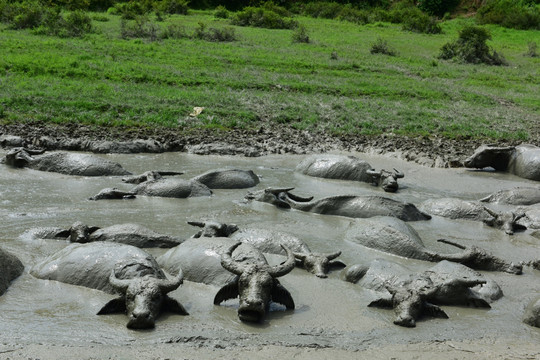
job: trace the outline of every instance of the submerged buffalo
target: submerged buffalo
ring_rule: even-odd
[[[211,189],[240,189],[253,187],[260,183],[259,177],[251,170],[227,169],[222,170],[212,170],[191,179],[197,181],[205,185]]]
[[[226,224],[213,221],[188,221],[188,224],[201,228],[197,233],[192,236],[193,238],[206,237],[228,237],[239,229],[237,225],[233,224]]]
[[[408,224],[394,217],[378,217],[369,219],[356,219],[350,226],[345,235],[345,240],[357,244],[388,253],[404,257],[434,262],[445,260],[460,263],[475,269],[481,270],[502,271],[514,274],[522,274],[522,264],[514,264],[497,257],[476,246],[467,247],[447,240],[437,240],[460,248],[462,252],[451,254],[441,254],[427,249],[416,231]]]
[[[522,211],[512,211],[498,212],[484,206],[475,202],[452,198],[441,198],[443,199],[428,200],[420,204],[419,208],[424,211],[430,214],[453,219],[460,219],[480,221],[489,226],[503,230],[507,235],[513,235],[515,230],[521,230],[525,228],[518,222],[524,215]]]
[[[540,203],[540,187],[517,187],[512,189],[500,190],[483,198],[479,200],[482,202],[495,203],[499,204],[518,205],[532,205]]]
[[[417,209],[415,205],[379,196],[369,196],[341,195],[328,197],[313,201],[313,197],[303,198],[289,192],[295,188],[269,188],[255,192],[249,192],[244,199],[266,202],[281,208],[294,209],[321,214],[334,215],[356,218],[367,218],[377,216],[393,216],[405,221],[429,220],[432,216]]]
[[[425,315],[438,318],[447,318],[449,317],[438,305],[458,305],[491,308],[487,299],[472,289],[484,285],[487,281],[480,276],[472,276],[462,269],[455,268],[456,264],[447,263],[440,263],[435,267],[427,271],[408,275],[394,282],[388,282],[384,285],[391,296],[384,296],[372,302],[367,306],[374,307],[393,308],[396,315],[394,324],[406,327],[415,327],[417,319]]]
[[[465,168],[482,168],[491,167],[498,171],[505,171],[516,175],[520,177],[532,180],[540,181],[540,148],[529,144],[524,144],[517,146],[507,146],[503,147],[483,145],[476,149],[474,154],[464,161]]]
[[[4,294],[10,285],[12,281],[18,277],[22,274],[24,270],[24,266],[20,260],[14,255],[0,248],[0,295]]]
[[[531,326],[532,326],[540,328],[540,297],[537,297],[537,298],[531,301],[526,308],[523,317],[523,322]]]
[[[399,186],[397,180],[404,177],[403,173],[395,169],[393,172],[385,170],[376,171],[369,163],[354,156],[334,155],[314,155],[306,158],[296,166],[296,171],[306,175],[317,177],[333,179],[350,180],[365,182],[380,187],[387,192],[396,192]]]
[[[23,148],[14,148],[9,151],[4,160],[7,165],[13,166],[18,168],[27,167],[36,170],[61,173],[69,175],[92,176],[118,176],[132,174],[127,171],[119,164],[103,158],[87,154],[63,152],[57,152],[47,153],[43,150],[34,150]]]
[[[345,264],[340,261],[333,261],[342,254],[340,250],[332,253],[324,253],[312,252],[306,243],[297,237],[289,234],[272,230],[262,229],[248,229],[240,229],[232,235],[231,239],[252,245],[264,253],[287,255],[282,246],[283,245],[292,250],[297,261],[297,266],[301,267],[320,278],[327,278],[328,272],[332,269],[345,268]]]
[[[139,184],[129,191],[125,191],[114,188],[107,188],[102,190],[97,194],[89,198],[89,200],[122,199],[134,199],[137,195],[148,196],[178,198],[183,198],[205,196],[210,196],[214,193],[206,186],[196,181],[174,178],[157,178],[159,179],[145,181]]]
[[[138,248],[128,245],[104,242],[97,242],[85,244],[72,244],[46,259],[32,268],[30,273],[40,279],[54,280],[74,285],[83,286],[111,293],[119,292],[121,296],[110,301],[97,314],[126,313],[128,317],[127,327],[136,329],[154,327],[156,319],[161,312],[167,311],[182,315],[188,314],[182,305],[166,294],[178,288],[184,282],[181,272],[176,278],[169,280],[151,255]]]
[[[287,259],[284,263],[275,266],[271,266],[266,262],[239,262],[232,258],[232,252],[243,243],[238,242],[221,255],[221,265],[226,269],[237,276],[235,279],[220,289],[214,299],[214,304],[219,305],[220,303],[229,299],[239,298],[238,316],[241,321],[258,322],[262,320],[269,309],[271,301],[284,305],[289,310],[296,308],[290,292],[281,285],[277,278],[288,274],[295,266],[295,259],[291,250],[285,247],[284,248],[287,254]]]

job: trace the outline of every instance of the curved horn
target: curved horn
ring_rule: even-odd
[[[484,206],[484,208],[486,211],[487,212],[492,216],[496,218],[499,217],[499,214],[496,212],[492,210],[487,207]]]
[[[241,242],[237,242],[229,248],[226,252],[221,255],[221,263],[222,267],[236,275],[240,275],[242,274],[244,270],[240,263],[232,259],[232,252],[243,243]]]
[[[293,188],[295,187],[283,188],[277,188],[269,187],[271,188],[266,188],[264,191],[268,193],[278,194],[282,192],[288,192],[295,189]]]
[[[339,251],[329,254],[324,255],[329,259],[327,260],[332,260],[340,256],[342,252],[340,251]]]
[[[173,278],[172,280],[168,279],[164,279],[160,281],[159,281],[158,285],[162,291],[165,294],[175,290],[183,283],[183,273],[181,269],[180,269],[178,274],[177,277]]]
[[[196,221],[187,221],[188,224],[194,226],[201,227],[202,229],[205,225],[205,223],[204,222]]]
[[[307,197],[303,197],[289,193],[290,192],[286,192],[287,196],[292,200],[298,202],[308,202],[312,200],[313,198],[313,196]]]
[[[286,251],[287,255],[287,259],[283,264],[277,265],[273,267],[268,271],[271,276],[274,277],[280,277],[285,275],[294,269],[294,268],[296,264],[295,257],[292,251],[287,247],[283,245],[280,246]]]
[[[300,260],[304,261],[306,259],[307,255],[308,254],[303,253],[293,252],[294,257]]]
[[[366,174],[373,176],[380,176],[382,173],[382,169],[381,171],[377,171],[374,169],[370,169],[366,171]]]
[[[397,178],[404,178],[404,173],[400,171],[395,168],[393,168],[394,172],[394,177]]]
[[[113,288],[123,294],[125,294],[126,291],[131,281],[130,280],[120,279],[117,278],[114,270],[113,268],[109,277],[109,282]]]

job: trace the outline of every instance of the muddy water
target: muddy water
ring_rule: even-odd
[[[287,346],[333,347],[353,350],[375,345],[447,340],[501,339],[537,343],[540,331],[522,324],[521,317],[525,304],[540,292],[540,272],[526,268],[522,276],[490,272],[483,273],[499,283],[506,295],[488,310],[445,306],[449,319],[427,319],[419,322],[415,330],[392,325],[393,311],[366,308],[374,294],[355,285],[341,281],[336,271],[323,281],[298,268],[280,280],[291,293],[296,303],[295,311],[285,311],[277,305],[261,325],[241,324],[236,315],[237,302],[231,300],[221,307],[211,304],[217,288],[188,282],[170,294],[185,306],[191,316],[162,316],[152,331],[133,331],[126,328],[126,316],[95,316],[96,312],[113,296],[98,291],[51,281],[38,280],[28,274],[29,267],[68,244],[62,241],[25,239],[20,235],[27,229],[40,226],[69,227],[75,220],[102,227],[127,222],[135,222],[166,234],[188,237],[197,230],[187,224],[187,220],[216,220],[245,226],[272,228],[293,233],[304,239],[314,251],[343,250],[341,260],[349,264],[367,262],[377,258],[392,260],[415,270],[424,270],[433,264],[388,255],[343,241],[343,235],[351,219],[281,210],[267,204],[241,202],[248,190],[217,190],[211,198],[173,199],[140,197],[136,200],[91,202],[86,199],[106,187],[131,188],[114,177],[88,178],[26,170],[16,170],[0,165],[0,242],[2,247],[18,255],[26,266],[25,272],[0,299],[0,344],[38,343],[68,345],[184,342],[221,347],[273,344]],[[301,156],[273,156],[252,158],[189,155],[182,153],[137,155],[105,155],[136,174],[151,169],[185,171],[183,177],[190,178],[210,169],[233,167],[254,170],[261,178],[260,189],[270,186],[292,186],[297,194],[319,197],[338,194],[377,194],[415,203],[434,197],[459,197],[465,199],[478,199],[493,191],[534,183],[509,175],[470,171],[463,169],[430,169],[393,158],[356,153],[378,168],[397,168],[406,174],[398,194],[387,194],[367,184],[310,178],[293,172]],[[435,217],[430,221],[411,223],[429,248],[450,252],[456,249],[434,242],[441,237],[483,247],[500,256],[513,261],[540,258],[540,241],[526,232],[510,236],[476,222],[451,220]],[[271,255],[270,262],[280,262],[281,258]],[[165,251],[153,248],[152,253],[158,255]]]

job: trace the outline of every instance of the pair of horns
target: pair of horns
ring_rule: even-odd
[[[327,254],[321,254],[319,255],[325,257],[329,260],[333,260],[340,256],[341,255],[341,251],[338,251],[333,253]],[[295,252],[293,253],[296,258],[303,261],[303,260],[307,259],[305,258],[311,254],[307,253],[299,253]]]
[[[181,270],[180,271],[176,278],[171,279],[173,280],[165,279],[156,279],[157,284],[161,291],[166,294],[167,293],[177,289],[183,282],[183,274]],[[110,273],[109,281],[112,287],[123,294],[125,294],[129,286],[135,279],[117,279],[114,268]]]
[[[391,172],[384,169],[379,170],[381,171],[377,171],[374,169],[370,169],[372,170],[368,170],[365,172],[369,175],[376,176],[382,176],[382,175],[384,172],[391,173]],[[399,178],[404,178],[404,173],[394,168],[394,173],[392,174],[396,179]]]
[[[281,245],[287,254],[287,260],[283,263],[279,265],[273,266],[267,266],[265,270],[274,278],[283,276],[293,270],[295,266],[295,257],[292,251],[287,247]],[[246,267],[241,263],[231,258],[234,250],[240,246],[243,242],[238,242],[231,246],[226,252],[222,254],[221,261],[222,266],[227,270],[237,275],[241,275],[245,271]]]

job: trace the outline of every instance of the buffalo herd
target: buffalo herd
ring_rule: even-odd
[[[78,221],[68,227],[36,227],[23,231],[26,238],[66,240],[70,245],[31,266],[29,273],[34,277],[97,289],[119,296],[103,306],[98,314],[125,313],[128,317],[127,327],[132,329],[153,328],[160,312],[189,315],[181,303],[166,294],[181,286],[184,280],[219,287],[213,301],[216,306],[229,299],[239,298],[238,317],[243,322],[261,322],[274,302],[294,310],[295,304],[291,294],[278,280],[298,266],[319,278],[326,278],[333,269],[342,269],[339,278],[376,292],[379,297],[366,306],[394,309],[396,325],[414,327],[421,316],[449,318],[440,305],[454,305],[487,308],[503,294],[498,284],[482,275],[478,270],[521,274],[525,265],[538,270],[540,261],[514,263],[494,255],[482,248],[446,239],[436,240],[458,250],[442,253],[428,248],[408,222],[429,221],[433,216],[477,221],[511,235],[518,231],[540,228],[540,210],[533,205],[540,203],[540,186],[530,186],[498,191],[478,201],[467,201],[455,198],[434,199],[415,204],[400,201],[381,195],[338,195],[317,198],[296,195],[293,187],[269,187],[247,192],[244,203],[263,202],[280,208],[355,219],[346,230],[344,241],[405,258],[436,262],[434,266],[424,272],[411,272],[396,263],[380,259],[367,264],[346,265],[337,259],[342,252],[322,253],[312,250],[305,241],[284,231],[259,228],[255,225],[245,228],[217,221],[190,221],[195,233],[188,238],[165,235],[134,223],[118,224],[102,228]],[[261,180],[252,170],[219,169],[188,179],[178,177],[179,172],[151,170],[137,176],[129,172],[119,164],[93,155],[22,148],[12,148],[1,162],[6,166],[82,176],[123,176],[122,181],[135,185],[128,191],[107,187],[87,200],[130,200],[142,196],[181,198],[213,196],[213,189],[245,189],[257,186]],[[375,169],[365,161],[353,156],[321,155],[306,156],[296,167],[296,173],[319,178],[365,182],[390,193],[399,191],[398,180],[405,177],[400,170]],[[464,162],[465,167],[506,171],[523,178],[540,181],[540,149],[531,145],[512,147],[482,146]],[[0,296],[8,289],[10,283],[23,273],[24,266],[17,257],[0,248]],[[523,322],[540,328],[540,299],[526,305]],[[286,260],[276,265],[270,265],[265,254],[284,256]],[[161,256],[154,257],[141,248],[168,248]],[[513,210],[503,212],[494,210],[492,203],[511,205]]]

